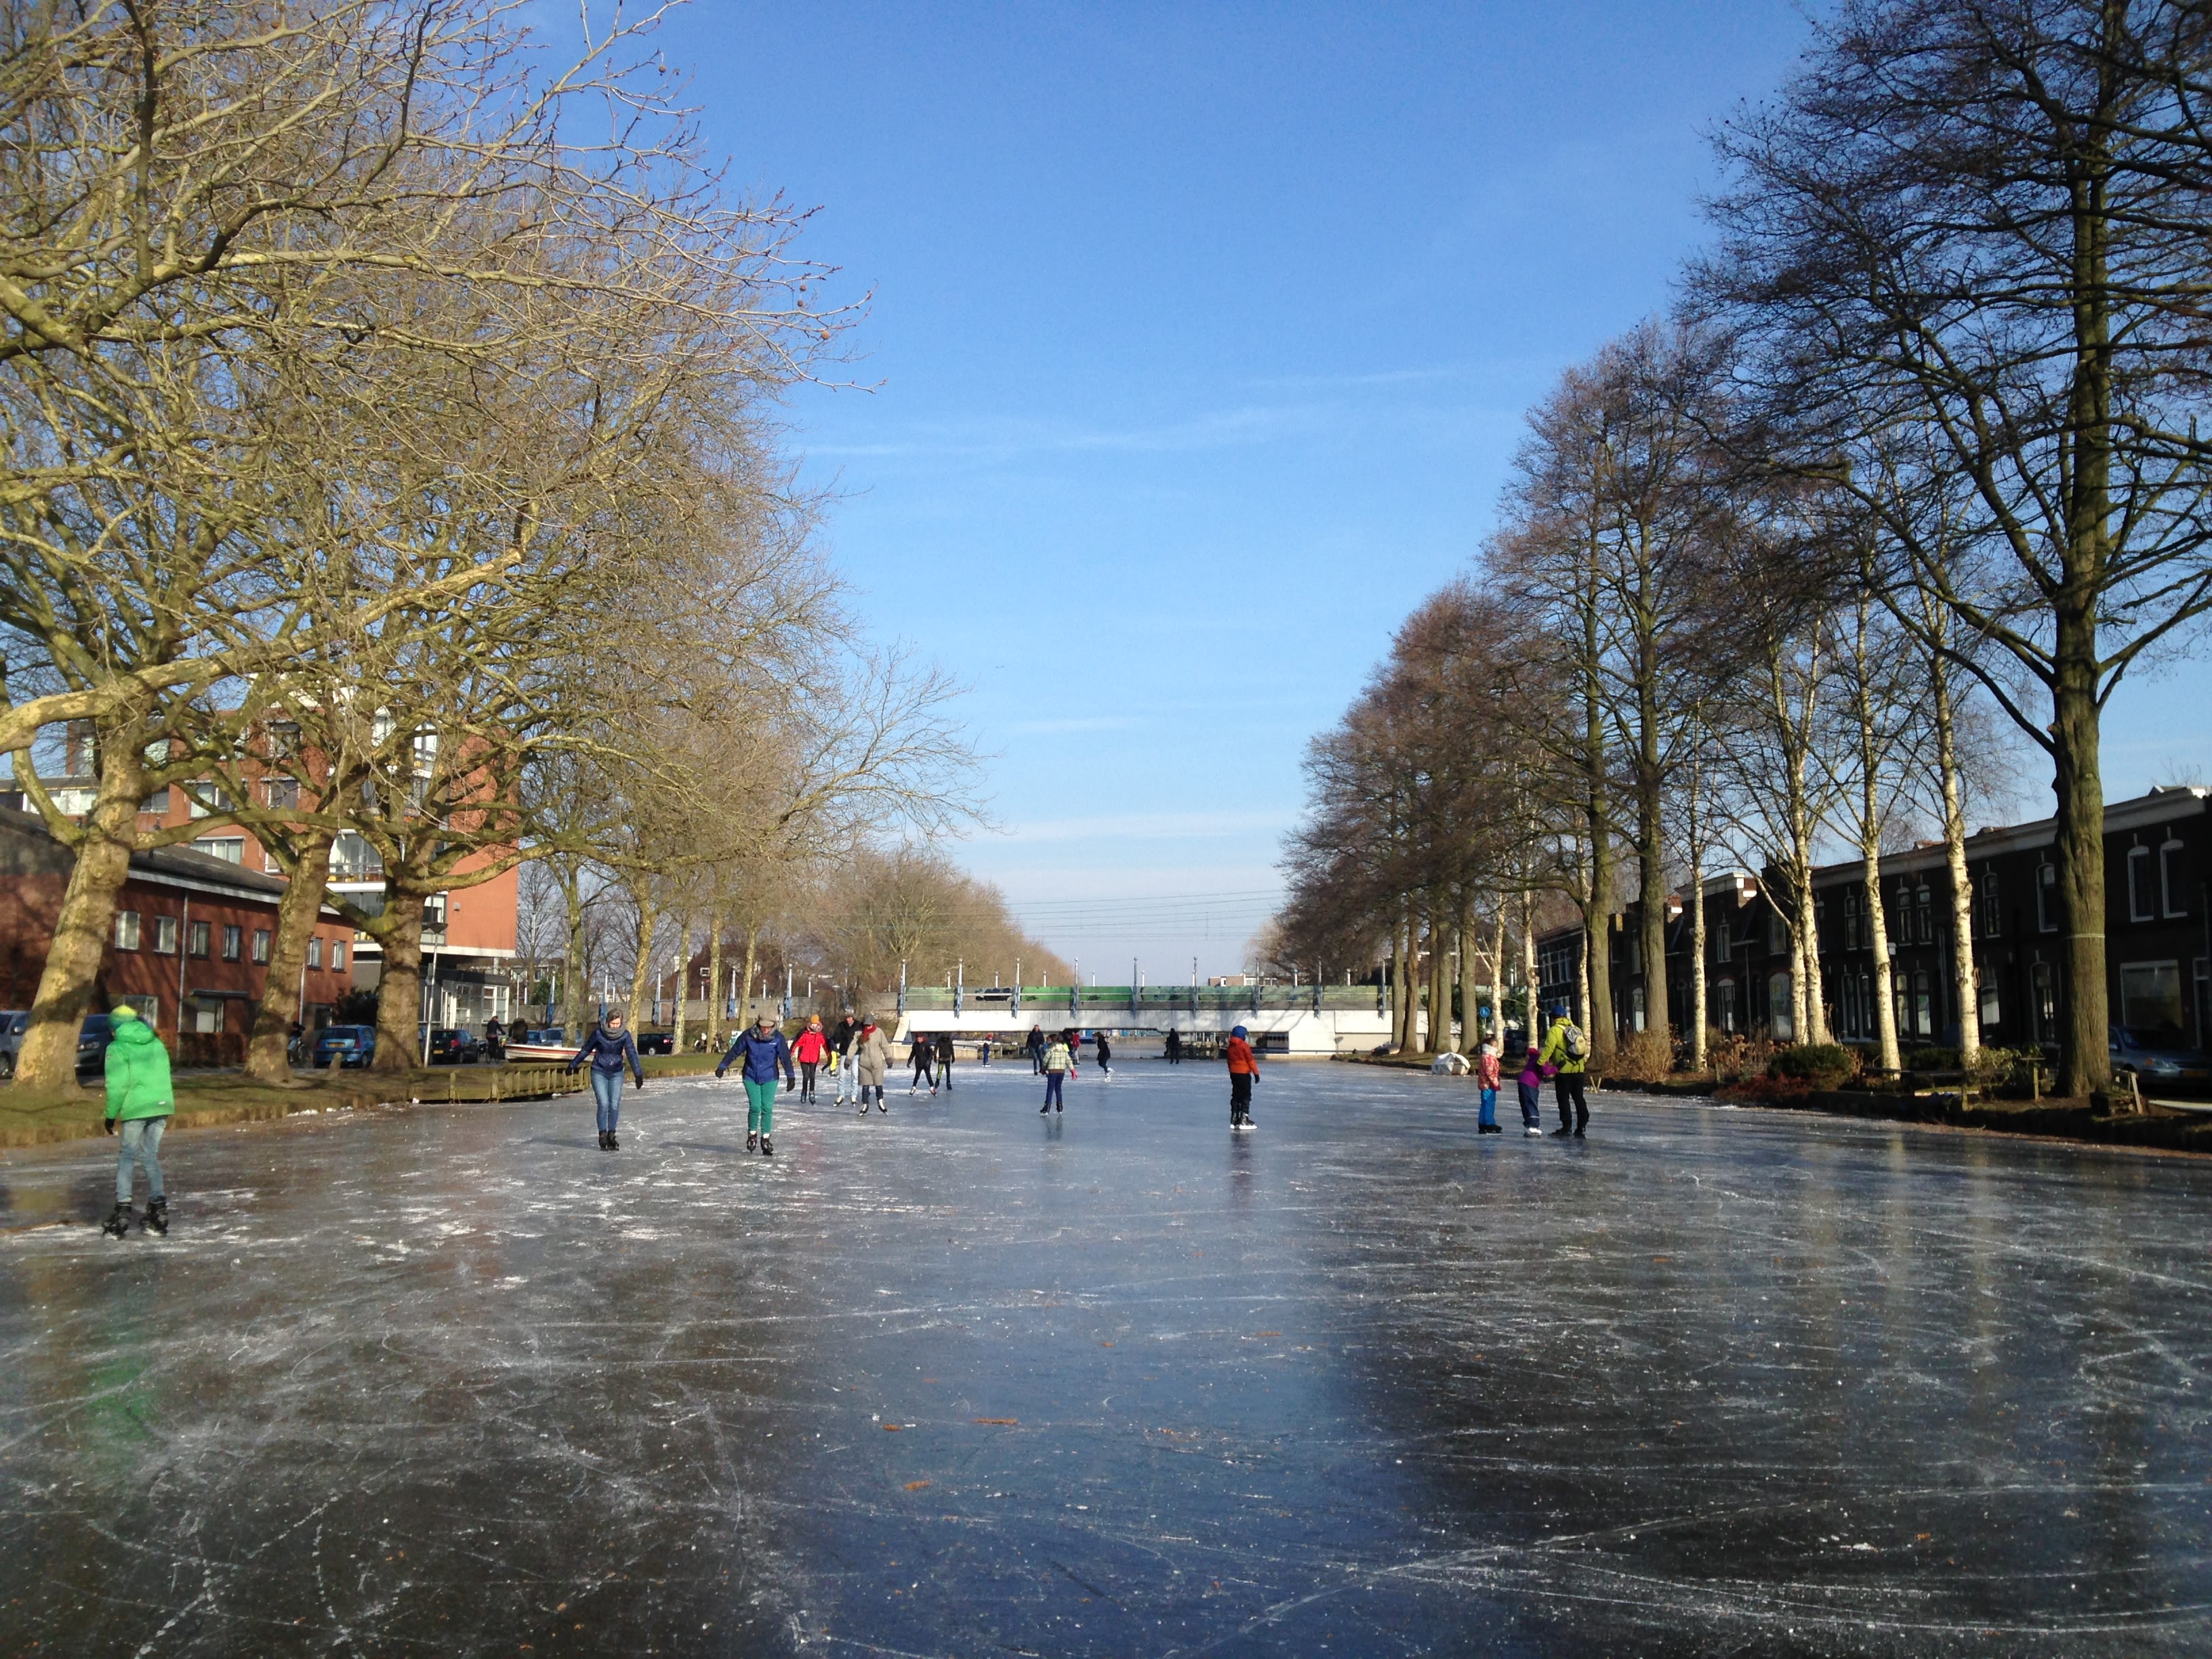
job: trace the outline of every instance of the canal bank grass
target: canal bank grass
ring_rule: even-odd
[[[217,1127],[277,1120],[292,1115],[403,1102],[477,1103],[545,1098],[582,1091],[585,1079],[555,1065],[459,1066],[392,1074],[338,1070],[296,1075],[291,1087],[251,1083],[237,1072],[182,1074],[173,1079],[177,1106],[173,1128]],[[105,1093],[100,1087],[34,1092],[11,1085],[0,1088],[0,1148],[31,1146],[105,1134]],[[683,1056],[703,1064],[663,1066],[647,1061],[647,1075],[662,1069],[680,1073],[712,1068],[712,1056]]]

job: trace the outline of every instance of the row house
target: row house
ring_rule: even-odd
[[[432,896],[426,904],[423,934],[425,1006],[434,1025],[477,1025],[493,1017],[507,1019],[520,1001],[511,981],[518,955],[519,874],[511,870],[478,885]],[[329,889],[371,912],[380,908],[384,893],[384,869],[374,848],[362,836],[349,830],[337,836],[332,849]],[[97,794],[90,724],[78,721],[66,728],[64,775],[43,781],[57,807],[73,817],[89,812]],[[182,845],[283,887],[284,878],[277,863],[246,825],[211,827]],[[195,824],[229,805],[222,789],[157,788],[142,805],[137,825],[143,831]],[[349,934],[349,989],[373,990],[382,976],[382,947],[367,933]],[[288,775],[269,775],[252,781],[263,797],[256,805],[280,810],[298,804],[298,781]],[[31,805],[20,790],[0,791],[0,807],[27,810]],[[281,753],[289,729],[279,724],[265,734]],[[488,855],[461,867],[481,867]]]
[[[2175,787],[2106,808],[2107,991],[2113,1019],[2158,1045],[2212,1049],[2212,790]],[[1984,1042],[2004,1047],[2057,1046],[2068,988],[2059,932],[2053,819],[1979,831],[1966,842],[1975,1004]],[[1893,1012],[1903,1045],[1955,1045],[1961,1024],[1952,949],[1955,918],[1946,852],[1938,842],[1886,855],[1879,863],[1879,901],[1892,973]],[[1788,913],[1758,878],[1732,872],[1704,883],[1709,1024],[1722,1030],[1794,1041],[1792,940]],[[1877,1034],[1872,902],[1858,860],[1820,867],[1813,878],[1822,1004],[1838,1041],[1870,1043]],[[1608,1000],[1616,1030],[1644,1030],[1648,1016],[1636,906],[1612,917],[1613,973]],[[1562,930],[1539,940],[1544,998],[1571,1004],[1582,1018],[1580,930]],[[1680,896],[1670,897],[1667,933],[1668,1020],[1678,1031],[1688,1024],[1691,926]]]
[[[101,1011],[130,1002],[157,1029],[172,1035],[234,1036],[241,1043],[264,993],[283,882],[189,847],[175,847],[132,854],[96,982],[94,1007]],[[0,1006],[27,1009],[42,973],[76,856],[36,815],[0,807]],[[300,988],[306,1017],[319,1024],[351,983],[353,932],[326,908],[312,934]]]

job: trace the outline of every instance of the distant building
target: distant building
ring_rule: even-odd
[[[248,1030],[265,988],[267,965],[284,883],[198,850],[179,847],[133,854],[95,985],[95,1012],[127,1001],[165,1033],[243,1034]],[[34,815],[0,807],[0,1006],[28,1008],[41,974],[76,855]],[[301,983],[304,1022],[325,1024],[331,1006],[351,986],[353,932],[326,908],[311,939]]]
[[[2107,991],[2113,1021],[2193,1048],[2212,1048],[2212,790],[2179,787],[2106,807]],[[1979,831],[1966,840],[1977,1003],[1984,1042],[2002,1047],[2057,1046],[2068,991],[2059,931],[2053,819]],[[1880,897],[1893,968],[1893,1007],[1901,1044],[1956,1044],[1960,1025],[1951,951],[1953,908],[1945,848],[1936,842],[1885,856],[1880,862]],[[1705,883],[1708,1024],[1723,1031],[1795,1041],[1790,928],[1761,881],[1737,872]],[[1836,1039],[1859,1044],[1876,1038],[1872,929],[1862,865],[1856,859],[1816,869],[1813,881],[1824,1008]],[[1638,957],[1641,908],[1634,902],[1613,917],[1610,1012],[1623,1036],[1647,1024],[1646,978]],[[1580,1007],[1581,928],[1567,928],[1539,938],[1541,997]],[[1669,1019],[1678,1031],[1688,1024],[1690,921],[1679,897],[1670,899],[1666,972]]]

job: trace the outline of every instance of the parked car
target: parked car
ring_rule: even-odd
[[[2184,1033],[2170,1027],[2158,1029],[2113,1026],[2110,1028],[2110,1059],[2116,1074],[2136,1073],[2146,1088],[2185,1086],[2193,1090],[2212,1085],[2212,1057],[2185,1048]]]
[[[373,1060],[376,1047],[376,1031],[372,1025],[331,1025],[325,1027],[315,1037],[313,1062],[316,1068],[327,1068],[334,1064],[341,1068],[365,1066]]]
[[[110,1016],[102,1014],[86,1017],[81,1028],[76,1065],[79,1082],[103,1072],[106,1050],[112,1042],[112,1020]]]
[[[670,1054],[673,1053],[673,1030],[642,1030],[635,1033],[635,1041],[641,1054]]]
[[[426,1047],[427,1058],[429,1064],[457,1064],[473,1063],[483,1059],[483,1048],[480,1039],[464,1028],[433,1028],[428,1030]]]
[[[0,1011],[0,1081],[13,1078],[15,1068],[16,1057],[27,1026],[27,1011]]]

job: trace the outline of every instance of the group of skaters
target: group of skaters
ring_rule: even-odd
[[[1527,1137],[1541,1137],[1541,1085],[1547,1079],[1554,1083],[1560,1127],[1551,1132],[1554,1138],[1585,1139],[1589,1115],[1586,1095],[1587,1039],[1568,1016],[1564,1004],[1551,1008],[1551,1024],[1540,1045],[1533,1042],[1524,1046],[1515,1082]],[[1485,1039],[1474,1058],[1473,1075],[1480,1091],[1479,1135],[1503,1133],[1497,1121],[1497,1099],[1504,1073],[1499,1046],[1496,1039]]]

